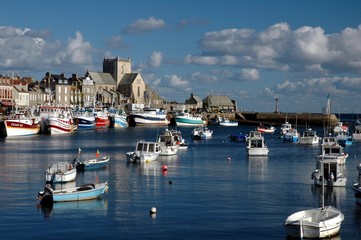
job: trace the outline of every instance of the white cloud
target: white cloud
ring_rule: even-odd
[[[189,86],[189,82],[174,74],[170,75],[166,75],[167,80],[168,78],[169,85],[173,87],[184,88]]]
[[[242,72],[242,78],[246,80],[258,80],[259,78],[259,73],[257,69],[242,69],[241,74]]]
[[[150,66],[155,67],[160,67],[162,62],[162,53],[158,51],[154,51],[151,55],[150,57],[149,64]]]
[[[157,19],[154,17],[150,17],[147,19],[139,19],[136,21],[128,25],[123,31],[123,33],[128,34],[140,34],[144,33],[149,32],[160,29],[165,28],[165,22],[161,19]]]
[[[184,58],[184,62],[188,64],[193,64],[210,65],[215,65],[219,62],[218,61],[216,57],[208,56],[193,56],[189,54]]]

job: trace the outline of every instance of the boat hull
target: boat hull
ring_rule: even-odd
[[[128,127],[127,116],[114,116],[114,128],[117,128]]]
[[[38,123],[34,123],[34,121],[30,120],[5,120],[4,122],[6,130],[6,134],[8,137],[15,136],[19,136],[34,135],[39,133],[40,131],[40,124]]]
[[[204,125],[204,121],[200,118],[196,117],[192,117],[176,116],[175,119],[176,125],[179,126],[202,126]]]
[[[110,157],[103,157],[99,159],[92,159],[86,160],[77,164],[76,167],[78,171],[81,171],[98,169],[107,167],[109,163]]]
[[[72,123],[72,119],[70,118],[63,118],[53,117],[49,117],[47,120],[47,126],[50,134],[53,135],[70,133],[74,132],[74,127]]]
[[[59,190],[54,190],[53,195],[53,202],[58,202],[81,201],[95,199],[101,197],[108,189],[108,184],[106,183],[99,183],[97,184],[93,184],[94,188],[89,187],[88,189],[86,186]],[[80,189],[83,188],[84,190]]]
[[[340,229],[344,216],[340,211],[335,208],[329,206],[324,209],[320,208],[306,210],[297,212],[289,216],[286,220],[284,224],[285,230],[287,235],[291,237],[304,238],[328,238],[339,234]]]
[[[77,130],[94,130],[95,128],[95,117],[78,117],[76,121],[78,126]]]

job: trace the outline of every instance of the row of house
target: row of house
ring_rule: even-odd
[[[133,73],[131,69],[131,59],[122,59],[118,58],[104,58],[103,63],[103,72],[88,71],[82,76],[73,73],[71,77],[67,77],[63,74],[53,74],[48,71],[40,81],[34,81],[29,77],[25,78],[4,76],[0,76],[0,102],[3,107],[17,106],[20,107],[29,107],[50,104],[64,106],[77,106],[88,107],[98,103],[107,106],[119,106],[124,109],[131,104],[139,104],[155,106],[171,110],[179,108],[179,104],[174,102],[170,103],[159,97],[156,92],[149,88],[143,79],[140,73]],[[236,110],[236,105],[226,96],[207,96],[203,101],[191,93],[191,97],[181,104],[185,109],[206,109],[212,111],[223,109]]]

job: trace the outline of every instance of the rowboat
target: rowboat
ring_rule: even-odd
[[[53,164],[46,170],[45,174],[46,182],[57,183],[63,183],[73,181],[75,180],[77,171],[76,172],[76,168],[72,163],[64,162],[58,162]]]
[[[54,202],[59,202],[81,201],[94,199],[102,197],[104,193],[108,191],[108,182],[103,183],[96,183],[86,184],[75,187],[56,190],[52,189],[50,184],[46,184],[43,191],[38,192],[37,200],[40,200],[40,206],[51,206]]]

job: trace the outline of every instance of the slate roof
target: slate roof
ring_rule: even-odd
[[[94,82],[94,83],[98,84],[111,85],[115,85],[116,83],[116,82],[113,77],[112,77],[110,73],[96,72],[88,72],[90,77]]]
[[[131,85],[137,77],[138,75],[138,73],[127,73],[126,75],[125,73],[120,82],[120,84],[122,84]]]

